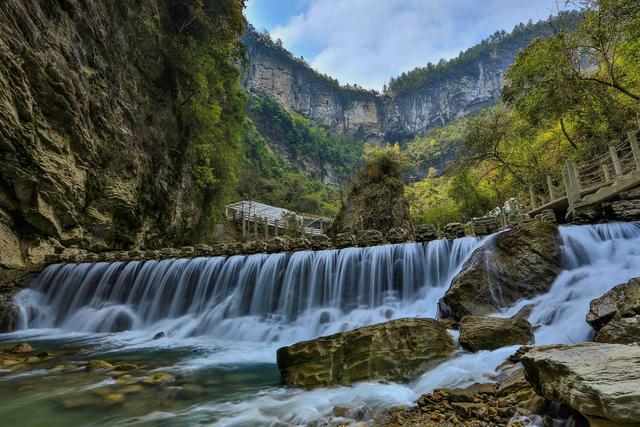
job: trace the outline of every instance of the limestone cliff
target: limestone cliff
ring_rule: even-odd
[[[383,135],[381,124],[384,120],[383,100],[374,92],[338,86],[337,81],[316,72],[300,59],[296,59],[287,51],[273,42],[266,36],[249,29],[243,38],[243,42],[247,49],[249,63],[244,73],[243,84],[250,92],[260,95],[267,95],[279,102],[288,111],[300,114],[336,133],[356,135],[366,139],[380,139]]]
[[[518,25],[510,35],[500,31],[490,38],[462,53],[459,57],[447,62],[414,70],[392,80],[389,91],[384,95],[356,88],[340,86],[337,81],[313,70],[302,60],[294,57],[277,42],[273,42],[268,36],[249,29],[243,39],[250,60],[243,79],[244,86],[253,93],[274,98],[289,111],[300,114],[337,133],[357,135],[369,140],[395,141],[414,137],[431,129],[466,115],[483,106],[496,101],[504,83],[504,74],[518,51],[528,45],[534,38],[551,34],[554,27],[562,27],[558,17],[535,24]],[[570,14],[562,17],[570,26],[576,16]]]
[[[98,250],[102,248],[122,248],[149,243],[153,245],[175,244],[192,236],[203,215],[205,194],[194,183],[186,150],[184,120],[177,111],[179,107],[174,68],[168,67],[167,52],[171,47],[164,34],[177,26],[199,7],[182,2],[164,2],[159,0],[90,2],[75,0],[5,0],[0,12],[0,267],[21,267],[27,258],[42,256],[38,248],[60,242]],[[215,20],[220,18],[220,9],[236,7],[231,1],[211,1]],[[241,8],[237,6],[237,13],[241,20]]]

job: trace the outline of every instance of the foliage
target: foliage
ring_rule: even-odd
[[[363,141],[355,137],[347,135],[336,135],[312,124],[310,120],[297,114],[288,112],[272,98],[266,97],[261,98],[253,96],[249,99],[248,112],[263,135],[275,143],[284,146],[292,161],[299,164],[308,161],[333,169],[340,178],[345,178],[352,174],[362,159]]]
[[[181,136],[184,140],[185,155],[195,181],[205,196],[207,216],[204,221],[208,223],[220,214],[225,203],[236,187],[239,163],[242,151],[242,125],[244,118],[244,97],[239,85],[240,70],[238,66],[244,59],[244,50],[239,42],[244,26],[242,11],[245,2],[237,0],[173,0],[167,4],[169,11],[169,32],[160,34],[167,39],[163,42],[167,47],[164,57],[167,78],[172,82],[176,101],[175,106],[181,125]]]
[[[400,179],[403,171],[407,168],[408,164],[405,155],[402,153],[398,144],[388,145],[382,147],[373,145],[366,144],[364,151],[364,155],[365,163],[359,171],[359,177],[362,182],[368,182],[377,181],[389,177]]]
[[[608,144],[617,144],[640,124],[640,103],[637,98],[640,88],[640,3],[621,0],[585,0],[573,27],[544,39],[536,39],[516,56],[514,63],[507,72],[502,104],[486,108],[476,116],[448,125],[456,130],[454,138],[443,137],[444,145],[434,137],[410,142],[407,147],[410,160],[421,165],[434,165],[432,158],[459,138],[463,141],[457,145],[458,161],[439,178],[439,186],[448,188],[432,195],[421,187],[431,188],[433,178],[417,184],[412,212],[418,221],[440,221],[441,210],[453,215],[452,204],[456,206],[458,216],[464,220],[483,214],[516,195],[520,201],[528,200],[530,186],[539,192],[546,191],[546,176],[558,178],[554,184],[561,184],[562,173],[566,160],[572,158],[579,164],[607,151]]]
[[[251,119],[246,119],[244,126],[244,144],[246,155],[243,161],[242,168],[243,173],[237,190],[238,196],[247,199],[251,199],[286,208],[294,211],[327,215],[334,215],[338,209],[338,196],[337,191],[309,175],[299,171],[294,165],[286,162],[269,148],[266,138],[259,133]]]
[[[452,222],[457,222],[461,220],[461,216],[458,208],[454,202],[449,196],[450,182],[450,178],[446,177],[430,177],[406,188],[405,195],[409,204],[411,216],[417,224],[431,224],[440,227]]]

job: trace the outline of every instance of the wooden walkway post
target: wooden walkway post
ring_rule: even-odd
[[[246,239],[247,233],[247,226],[245,218],[244,205],[244,203],[241,211],[242,229],[242,235],[243,239]]]
[[[265,239],[268,239],[269,235],[269,226],[268,219],[266,216],[264,220],[265,232]]]
[[[254,239],[256,239],[257,241],[258,233],[258,219],[256,215],[255,214],[253,218],[254,234]]]
[[[563,171],[563,178],[565,186],[568,204],[569,204],[569,209],[573,211],[574,205],[574,196],[573,194],[571,180],[570,181],[568,170],[565,168]]]
[[[572,190],[574,191],[574,195],[577,195],[578,201],[580,198],[580,192],[579,192],[581,185],[579,178],[579,174],[577,170],[576,166],[573,160],[569,159],[566,163],[569,178],[571,182],[574,187]]]
[[[608,183],[612,180],[611,179],[608,166],[603,162],[602,165],[603,175],[606,183]]]
[[[551,202],[555,199],[554,188],[552,180],[550,176],[548,174],[546,177],[548,190],[549,192],[549,201]]]
[[[529,193],[530,199],[531,207],[533,210],[536,206],[535,194],[532,186],[529,186]]]
[[[619,158],[615,147],[610,146],[609,149],[613,164],[616,177],[618,177],[622,176],[622,170],[620,164]]]
[[[637,136],[635,131],[628,133],[630,145],[632,152],[634,160],[635,165],[637,170],[640,170],[640,149],[638,145],[638,143]]]
[[[278,219],[275,220],[274,231],[274,236],[277,237],[278,237],[278,231],[279,233],[278,227],[279,229],[279,223]]]

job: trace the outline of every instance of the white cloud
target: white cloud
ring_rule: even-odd
[[[286,24],[272,29],[272,35],[283,40],[285,47],[298,54],[307,53],[306,58],[314,68],[335,77],[342,83],[356,83],[367,88],[379,89],[393,76],[429,62],[437,63],[440,58],[450,58],[499,29],[510,30],[519,22],[546,18],[557,10],[555,0],[311,0],[303,13],[290,18]]]

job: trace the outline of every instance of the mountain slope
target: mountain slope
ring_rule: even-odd
[[[448,123],[496,100],[504,82],[504,73],[519,50],[528,45],[534,38],[547,36],[563,26],[572,27],[578,16],[572,12],[537,23],[519,24],[511,33],[499,32],[450,61],[442,61],[437,65],[429,64],[391,80],[388,92],[383,95],[358,88],[340,86],[337,81],[313,70],[303,60],[295,58],[277,42],[272,41],[268,35],[258,33],[250,26],[243,38],[249,57],[249,64],[243,78],[243,84],[250,92],[275,99],[288,111],[302,115],[335,133],[354,135],[368,140],[389,141],[408,139],[424,133],[433,127]]]

